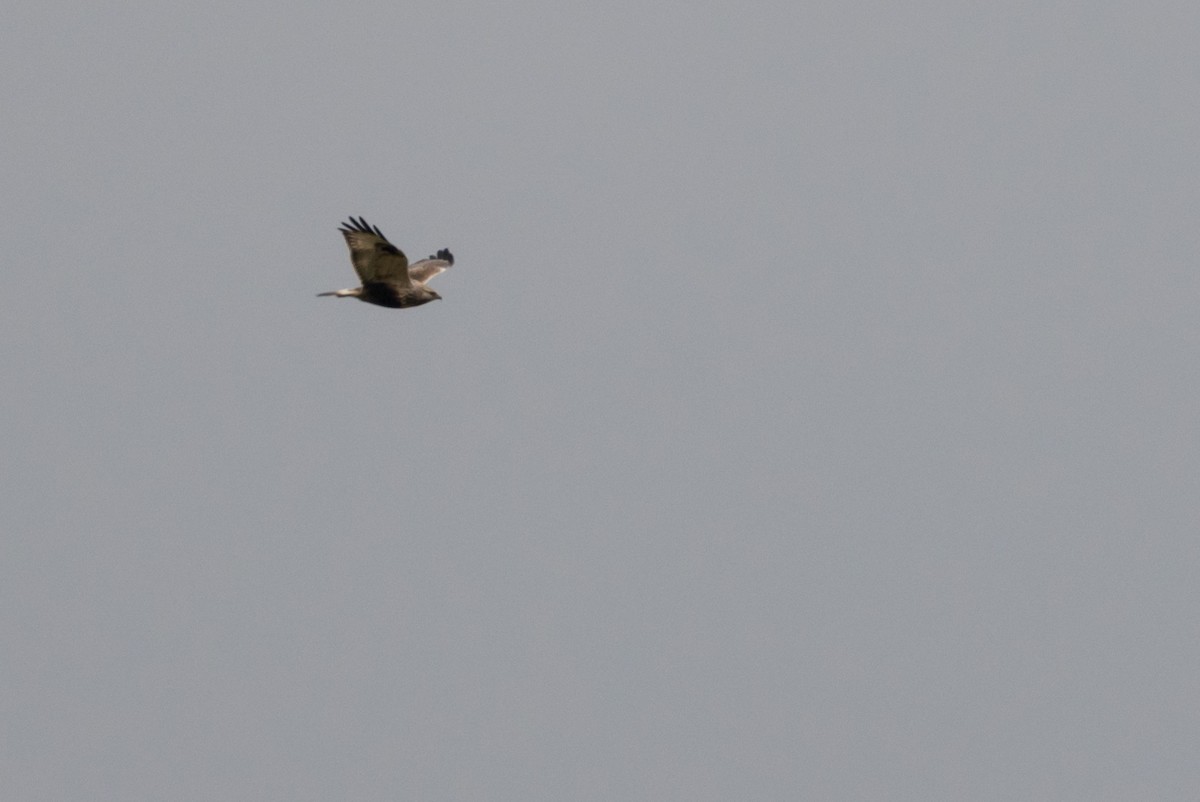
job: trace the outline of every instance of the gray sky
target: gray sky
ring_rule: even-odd
[[[0,28],[0,218],[7,302],[1,321],[0,785],[7,800],[1003,800],[1196,799],[1200,794],[1200,547],[1198,279],[1200,8],[1183,2],[864,2],[756,3],[16,3]],[[355,283],[337,224],[362,214],[414,258],[450,246],[459,263],[434,283],[446,300],[404,312],[313,296]]]

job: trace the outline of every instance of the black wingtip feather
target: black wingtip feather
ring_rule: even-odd
[[[343,223],[339,229],[341,232],[357,232],[373,234],[385,240],[387,239],[377,226],[373,226],[366,222],[364,217],[359,217],[349,216],[349,223]]]

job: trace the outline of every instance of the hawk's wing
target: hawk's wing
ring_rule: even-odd
[[[410,265],[408,269],[409,275],[413,283],[423,285],[431,279],[447,269],[454,264],[454,257],[448,249],[441,249],[437,253]]]
[[[364,285],[375,282],[386,282],[408,287],[412,285],[409,275],[407,258],[403,252],[390,243],[377,227],[370,226],[362,217],[356,220],[352,216],[348,223],[343,223],[340,229],[349,247],[353,264]]]

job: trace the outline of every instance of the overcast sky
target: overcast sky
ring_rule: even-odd
[[[1200,799],[1200,330],[1199,5],[1180,2],[417,2],[240,2],[9,3],[0,32],[0,230],[5,266],[0,336],[0,795],[11,800],[1151,800]],[[337,224],[361,214],[415,259],[449,246],[458,262],[433,283],[445,300],[403,311],[314,295],[357,284]]]

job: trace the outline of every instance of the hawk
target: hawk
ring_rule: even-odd
[[[361,287],[321,293],[317,297],[353,297],[365,302],[391,308],[404,308],[421,305],[442,298],[439,294],[426,286],[427,282],[454,264],[454,257],[448,249],[440,249],[437,253],[410,265],[405,254],[387,240],[378,227],[371,226],[361,217],[357,219],[352,217],[339,228],[349,248],[353,265],[362,282]]]

